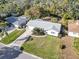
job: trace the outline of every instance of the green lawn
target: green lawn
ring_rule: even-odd
[[[21,34],[25,32],[25,30],[16,30],[14,31],[7,36],[4,37],[1,41],[2,43],[7,44],[8,44],[12,42],[18,38]]]
[[[9,23],[6,22],[0,22],[0,26],[5,26]]]
[[[74,47],[76,48],[78,55],[79,53],[79,38],[75,38],[74,41]]]
[[[45,59],[59,59],[59,55],[60,49],[59,50],[60,45],[60,41],[59,38],[58,38],[51,36],[46,36],[48,37],[45,37],[41,38],[43,37],[38,38],[34,38],[33,36],[33,40],[30,40],[24,43],[22,47],[23,47],[26,52],[36,55]]]

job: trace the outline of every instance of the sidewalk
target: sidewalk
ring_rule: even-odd
[[[22,52],[17,58],[14,59],[43,59],[43,58],[36,56],[26,52]]]

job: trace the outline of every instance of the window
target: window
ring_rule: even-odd
[[[51,34],[55,34],[55,32],[51,32]]]

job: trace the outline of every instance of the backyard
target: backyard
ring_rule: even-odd
[[[45,37],[37,37],[39,38],[34,37],[30,39],[26,42],[24,43],[22,47],[24,48],[24,52],[25,51],[32,54],[36,55],[43,58],[44,59],[59,59],[60,47],[59,49],[60,45],[60,41],[59,38],[58,38],[51,36],[47,36]]]
[[[21,34],[25,32],[25,30],[16,30],[6,36],[1,40],[2,43],[7,44],[11,43],[12,42],[18,38]]]

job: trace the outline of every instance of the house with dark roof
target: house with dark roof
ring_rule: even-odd
[[[73,21],[69,20],[68,23],[68,36],[77,37],[79,37],[79,20]]]
[[[27,23],[29,18],[25,16],[14,17],[12,16],[13,17],[8,17],[6,20],[7,22],[12,24],[16,27],[19,27],[23,25],[27,25],[25,24]]]
[[[40,19],[35,19],[37,20],[30,20],[27,24],[27,25],[29,29],[33,30],[35,27],[44,29],[45,32],[49,35],[58,36],[58,35],[60,32],[61,28],[61,24],[57,23],[47,22],[49,21],[44,21]]]

